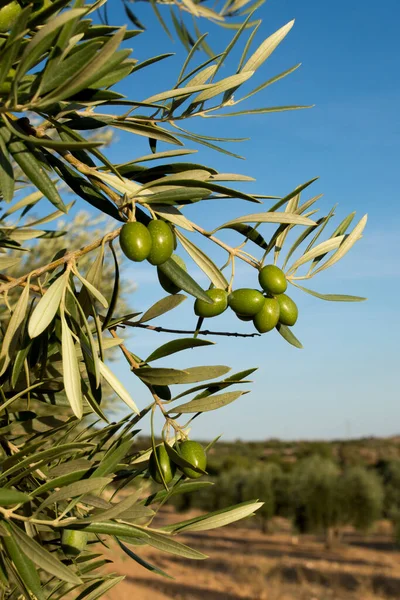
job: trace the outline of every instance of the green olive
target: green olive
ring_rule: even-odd
[[[254,324],[256,328],[259,333],[265,333],[270,331],[275,328],[279,320],[280,310],[278,301],[274,298],[266,298],[263,306],[259,312],[255,316],[253,320]]]
[[[272,265],[267,265],[260,270],[259,275],[259,282],[263,290],[268,293],[273,295],[282,294],[286,291],[287,287],[287,283],[285,275],[281,269],[276,266],[271,264]]]
[[[164,274],[161,270],[157,268],[157,273],[160,284],[163,289],[168,293],[172,294],[176,294],[180,292],[182,288],[181,288],[171,281],[168,276]],[[183,269],[187,271],[186,265],[183,259],[179,256],[175,254],[172,254],[171,259],[173,259],[176,264]]]
[[[192,441],[185,441],[180,444],[178,451],[180,455],[188,462],[195,467],[199,468],[204,471],[206,468],[207,463],[207,459],[206,454],[203,448],[198,442]],[[188,467],[182,467],[181,470],[188,478],[194,479],[198,478],[202,476],[202,474]]]
[[[253,316],[257,314],[262,307],[265,301],[265,299],[261,292],[254,289],[242,288],[232,292],[228,298],[229,305],[234,312],[242,316]]]
[[[65,555],[72,557],[77,556],[84,550],[87,544],[88,535],[86,532],[79,530],[64,529],[62,533],[61,545]]]
[[[161,220],[153,220],[148,224],[147,228],[152,240],[152,247],[147,259],[152,265],[160,265],[167,261],[172,255],[174,247],[174,234],[169,224]]]
[[[276,297],[277,302],[278,300],[280,311],[279,322],[285,325],[291,326],[295,324],[297,320],[298,316],[298,309],[295,303],[290,297],[285,294],[281,294]]]
[[[123,252],[129,259],[136,262],[140,262],[144,260],[148,257],[152,247],[152,239],[148,230],[144,225],[138,222],[130,222],[123,225],[119,237],[120,245]]]
[[[222,289],[215,288],[205,291],[206,295],[213,301],[213,304],[209,304],[202,300],[196,299],[194,306],[194,309],[196,316],[208,318],[217,316],[223,313],[227,309],[228,303],[228,295],[226,291]]]
[[[22,10],[21,5],[15,0],[13,0],[1,8],[0,9],[0,33],[5,33],[11,29],[17,20]]]
[[[156,446],[157,459],[165,482],[167,484],[171,482],[175,474],[176,470],[176,466],[170,459],[166,449],[164,445]],[[149,471],[151,476],[154,481],[158,483],[162,483],[160,472],[158,468],[155,455],[153,451],[150,457],[149,462]]]

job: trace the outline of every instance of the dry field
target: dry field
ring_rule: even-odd
[[[210,559],[203,561],[192,561],[170,556],[150,548],[136,548],[142,557],[160,567],[175,579],[168,579],[154,575],[121,553],[114,547],[110,554],[115,564],[109,566],[109,570],[125,575],[125,580],[107,595],[108,600],[221,600],[365,600],[400,599],[400,551],[391,541],[390,533],[382,527],[365,537],[349,532],[345,535],[344,544],[333,550],[326,550],[322,539],[312,536],[303,536],[297,542],[287,532],[264,535],[256,529],[239,526],[232,526],[213,531],[181,535],[179,540],[208,555]],[[158,521],[158,525],[188,518],[194,514],[179,516],[165,509]]]

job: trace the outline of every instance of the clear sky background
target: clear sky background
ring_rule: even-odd
[[[200,147],[194,160],[226,172],[236,172],[254,176],[258,181],[245,187],[249,191],[281,196],[315,176],[321,177],[302,198],[324,192],[321,208],[324,214],[338,201],[336,222],[327,229],[329,233],[349,211],[356,210],[358,219],[367,212],[370,218],[363,238],[343,261],[311,281],[309,287],[325,293],[346,293],[368,297],[368,302],[353,304],[324,302],[293,289],[289,291],[298,304],[301,313],[294,331],[305,347],[301,351],[290,346],[275,332],[256,339],[215,338],[216,346],[188,352],[154,363],[154,366],[185,367],[206,364],[228,364],[236,371],[258,365],[251,393],[219,411],[208,413],[196,420],[192,436],[204,439],[223,433],[225,439],[304,438],[328,438],[390,435],[400,433],[400,406],[398,397],[400,258],[399,168],[400,102],[398,27],[400,8],[398,0],[372,1],[269,0],[257,13],[263,21],[256,38],[256,44],[293,18],[297,19],[293,30],[255,76],[246,90],[301,61],[303,66],[292,75],[240,105],[240,109],[293,104],[316,104],[315,109],[228,119],[187,121],[188,128],[211,135],[250,137],[252,141],[229,145],[229,149],[247,157],[245,162]],[[185,54],[179,43],[171,44],[147,6],[137,4],[137,15],[150,26],[148,32],[129,41],[133,56],[141,60],[165,52],[176,52],[176,56],[130,77],[118,90],[137,100],[172,87]],[[132,308],[142,310],[164,295],[149,264],[124,265],[123,274],[138,285],[131,299]],[[255,210],[254,204],[235,202],[201,203],[188,209],[187,215],[207,227]],[[145,141],[122,133],[117,144],[109,153],[113,161],[127,161],[149,152]],[[130,337],[129,347],[143,357],[172,337],[151,332],[138,333]],[[190,298],[182,307],[156,322],[161,325],[178,327],[195,325]],[[150,400],[122,361],[113,367],[142,407]],[[245,331],[249,328],[227,313],[207,323],[210,328]],[[221,51],[234,33],[212,26],[208,40],[216,51]],[[238,271],[236,287],[256,286],[255,271],[243,264]],[[114,0],[109,21],[120,23],[127,21],[119,1]],[[234,74],[240,54],[235,52],[221,72],[222,77]]]

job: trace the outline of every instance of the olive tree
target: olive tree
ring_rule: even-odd
[[[296,70],[297,64],[247,92],[241,92],[290,31],[292,21],[256,45],[255,36],[262,23],[251,19],[255,5],[239,0],[212,7],[186,0],[173,2],[171,18],[175,31],[188,51],[169,89],[150,94],[134,83],[137,72],[168,60],[168,52],[138,63],[125,42],[137,35],[152,36],[152,21],[143,28],[128,3],[124,4],[133,29],[111,23],[107,0],[0,1],[0,187],[3,212],[0,225],[0,295],[2,302],[0,366],[1,387],[0,592],[8,598],[102,597],[122,578],[101,572],[101,544],[93,551],[92,544],[114,540],[127,555],[151,571],[164,572],[140,558],[140,547],[145,544],[192,560],[206,556],[176,540],[176,533],[212,529],[254,514],[263,504],[256,499],[158,529],[153,522],[160,507],[173,495],[202,489],[208,449],[187,439],[197,416],[238,400],[253,368],[229,376],[227,365],[188,366],[183,358],[179,368],[158,368],[157,361],[194,347],[206,347],[213,332],[203,328],[204,318],[232,308],[232,330],[220,333],[237,336],[233,319],[249,320],[247,336],[269,331],[297,347],[302,346],[291,328],[297,318],[297,305],[284,293],[288,284],[325,301],[358,301],[359,297],[321,294],[302,284],[337,263],[363,234],[366,216],[351,229],[353,213],[330,230],[335,210],[317,216],[318,196],[307,197],[311,180],[279,197],[242,191],[249,177],[182,159],[202,145],[235,157],[210,134],[193,133],[184,122],[193,118],[239,117],[303,107],[295,106],[237,109],[237,105]],[[65,232],[71,231],[70,194],[80,207],[109,218],[100,236],[85,243],[73,239],[40,264],[25,257],[35,256],[35,244],[61,233],[46,224],[61,218]],[[117,300],[124,289],[123,267],[116,250],[120,238],[122,251],[134,262],[147,258],[149,273],[160,282],[160,299],[152,306],[123,309]],[[147,357],[138,335],[132,340],[126,332],[151,328],[163,335],[156,318],[178,307],[190,295],[199,318],[187,330],[175,330],[176,338],[166,343],[157,342]],[[232,198],[258,205],[256,211],[230,215],[212,231],[190,218],[185,208],[202,201],[206,218],[210,205]],[[125,163],[111,162],[107,147],[110,131],[148,139],[149,150],[138,157],[132,143]],[[235,33],[226,48],[213,52],[196,24],[199,17],[221,26],[233,27]],[[135,398],[116,375],[108,357],[117,349],[144,391]],[[261,289],[239,290],[234,272],[239,261],[259,276]],[[103,399],[105,387],[126,407],[125,417],[113,422]],[[145,450],[134,447],[139,424],[149,419],[152,444]],[[211,283],[206,291],[190,273],[192,264],[199,266]],[[127,77],[131,81],[129,98],[112,88]],[[165,2],[151,4],[165,26]],[[242,46],[239,66],[231,64],[231,50]],[[164,420],[162,431],[156,430],[154,417],[157,412]],[[106,282],[103,269],[112,264],[112,276]],[[38,219],[30,219],[34,207],[40,207]],[[155,493],[149,484],[150,476],[159,486]],[[185,384],[184,392],[178,393],[175,386]],[[181,254],[186,257],[189,267],[186,271]],[[194,26],[185,25],[188,16]]]
[[[364,467],[350,467],[344,471],[338,483],[338,503],[340,507],[340,519],[343,524],[350,523],[357,529],[364,531],[369,529],[377,519],[381,517],[384,504],[384,492],[382,482],[379,477],[375,472]]]
[[[294,525],[300,533],[317,532],[325,534],[327,545],[331,545],[334,537],[334,527],[338,525],[340,517],[340,511],[338,503],[338,480],[340,472],[338,467],[331,461],[316,455],[299,461],[296,465],[291,476],[291,494],[293,518]]]

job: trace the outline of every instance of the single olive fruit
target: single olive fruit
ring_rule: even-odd
[[[281,269],[276,266],[271,264],[272,265],[267,265],[260,270],[259,275],[259,282],[263,290],[268,293],[273,295],[282,294],[286,291],[287,287],[287,283],[285,275]]]
[[[175,474],[176,470],[176,466],[170,459],[166,449],[164,445],[156,446],[157,459],[166,484],[171,482]],[[153,451],[150,457],[149,462],[149,471],[151,476],[154,481],[158,483],[162,483],[161,476],[157,464],[155,455]]]
[[[261,292],[254,289],[243,288],[233,291],[228,298],[228,304],[234,312],[243,316],[253,316],[257,314],[262,307],[265,301],[265,299]]]
[[[290,297],[285,294],[281,294],[276,297],[277,302],[278,300],[280,311],[279,322],[285,325],[291,326],[295,324],[297,320],[298,316],[298,309],[295,303]]]
[[[152,240],[152,247],[147,259],[152,265],[160,265],[170,258],[174,249],[174,234],[169,224],[161,220],[153,220],[148,224],[147,228]]]
[[[161,270],[157,268],[157,273],[160,284],[163,289],[168,293],[172,294],[176,294],[180,292],[182,288],[181,288],[171,281],[168,276],[164,274]],[[186,265],[183,259],[179,256],[175,254],[172,254],[171,259],[180,267],[184,270],[187,271]]]
[[[152,238],[147,228],[142,224],[138,222],[128,222],[123,225],[119,237],[120,245],[123,252],[129,259],[136,262],[140,262],[144,260],[149,256],[152,246]]]
[[[0,9],[0,33],[5,33],[11,29],[17,20],[22,10],[20,4],[15,0],[14,0],[3,6]]]
[[[179,446],[178,452],[185,460],[195,467],[202,469],[204,471],[206,468],[207,463],[207,459],[206,454],[203,448],[198,442],[192,441],[183,441]],[[188,467],[180,467],[181,471],[189,478],[194,479],[198,478],[202,476],[202,474]]]
[[[64,529],[62,533],[61,546],[65,554],[66,555],[71,557],[78,556],[85,548],[87,544],[88,536],[86,532],[79,530]]]
[[[254,324],[256,328],[259,333],[265,333],[270,331],[275,328],[279,321],[280,309],[278,301],[274,298],[266,298],[263,306],[259,312],[255,316],[253,320]]]
[[[194,306],[194,310],[196,315],[200,317],[204,317],[208,318],[217,316],[223,313],[227,309],[228,303],[228,295],[226,291],[218,288],[214,288],[209,290],[205,291],[206,295],[213,301],[213,304],[209,304],[202,300],[196,299]]]

